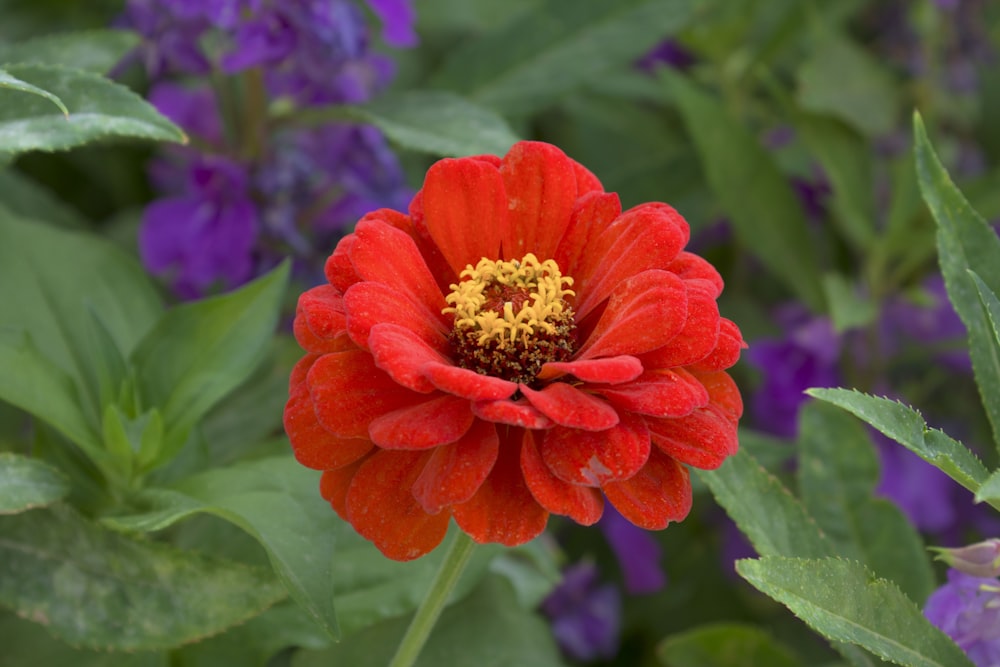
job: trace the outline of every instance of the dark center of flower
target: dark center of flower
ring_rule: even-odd
[[[572,278],[562,276],[556,262],[551,259],[541,262],[530,252],[519,261],[494,261],[483,257],[475,267],[468,265],[460,275],[461,283],[450,285],[451,293],[445,298],[449,306],[441,312],[454,314],[454,324],[451,339],[459,365],[485,375],[499,377],[518,383],[529,384],[534,381],[543,364],[552,361],[567,361],[575,350],[573,311],[564,298],[575,294],[568,288],[573,282]]]

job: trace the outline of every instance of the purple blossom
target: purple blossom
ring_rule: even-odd
[[[902,295],[887,300],[882,312],[881,333],[886,355],[896,355],[907,346],[918,345],[924,355],[928,348],[933,349],[935,358],[954,370],[968,373],[971,369],[971,363],[964,343],[966,332],[965,327],[949,302],[942,275],[933,273],[924,280],[920,294],[921,303]]]
[[[806,398],[804,390],[811,387],[839,386],[838,359],[841,348],[839,339],[828,318],[813,316],[800,304],[791,304],[778,309],[776,319],[784,334],[780,337],[753,341],[745,355],[748,362],[762,372],[763,381],[751,398],[750,411],[756,425],[759,429],[780,437],[794,437],[797,431],[797,417],[799,408]]]
[[[215,290],[235,287],[250,278],[253,265],[253,249],[257,234],[257,211],[249,193],[247,175],[242,165],[217,156],[199,156],[190,163],[187,181],[182,192],[155,201],[146,208],[139,234],[140,251],[143,261],[150,271],[168,279],[177,293],[186,298],[194,298]]]
[[[200,37],[212,26],[207,17],[196,9],[198,3],[173,0],[129,0],[126,4],[122,15],[117,23],[122,27],[134,30],[144,38],[136,53],[151,77],[155,78],[172,74],[205,74],[211,70],[211,62],[200,46]]]
[[[958,518],[957,501],[955,494],[956,486],[946,474],[901,445],[878,433],[873,433],[880,461],[881,475],[875,494],[888,498],[900,508],[914,526],[923,531],[940,533],[953,528]]]
[[[636,526],[627,520],[612,506],[608,504],[599,523],[603,533],[618,561],[624,577],[626,592],[633,594],[643,594],[656,592],[666,584],[666,577],[660,564],[662,553],[660,545],[650,533]]]
[[[635,66],[648,73],[653,72],[658,66],[665,66],[682,71],[687,70],[697,62],[697,58],[689,51],[683,47],[675,40],[668,39],[661,42],[638,60]]]
[[[1000,664],[1000,583],[997,579],[976,577],[949,568],[946,583],[930,595],[924,607],[924,614],[931,622],[954,640],[966,653],[975,665],[981,667],[989,667]]]
[[[368,0],[369,5],[383,24],[382,37],[389,45],[399,47],[411,47],[416,45],[418,41],[414,28],[416,14],[412,5],[412,0]]]
[[[580,562],[565,570],[563,580],[542,603],[541,610],[550,619],[554,637],[565,654],[576,660],[589,661],[602,658],[609,659],[616,654],[620,638],[622,609],[620,596],[616,587],[611,584],[600,584],[597,566],[590,562]]]

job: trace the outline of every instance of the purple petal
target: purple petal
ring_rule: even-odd
[[[611,505],[607,505],[599,524],[605,537],[617,558],[624,577],[626,592],[633,594],[648,594],[659,590],[666,584],[666,577],[660,565],[662,551],[658,542],[649,532],[637,527],[626,519]]]
[[[414,28],[416,14],[410,0],[366,0],[383,25],[382,35],[387,44],[398,47],[411,47],[416,45],[418,41]]]

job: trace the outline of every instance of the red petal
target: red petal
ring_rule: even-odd
[[[529,252],[534,253],[541,261],[553,257],[558,243],[569,222],[577,194],[576,176],[572,161],[557,147],[543,142],[522,141],[515,144],[504,157],[500,170],[509,204],[508,229],[501,239],[503,255],[506,259],[519,259]]]
[[[591,172],[578,162],[572,161],[576,177],[577,193],[578,198],[594,192],[603,192],[603,186],[598,178]]]
[[[368,346],[377,366],[388,373],[396,382],[417,392],[428,393],[434,390],[434,385],[422,374],[422,367],[429,363],[449,363],[446,358],[428,345],[410,330],[396,324],[380,323],[371,328],[368,339]]]
[[[322,497],[328,501],[341,519],[348,522],[346,504],[348,491],[352,480],[360,467],[368,459],[361,459],[347,466],[333,470],[324,471],[320,480],[320,492]]]
[[[476,417],[493,422],[531,429],[546,429],[553,426],[553,422],[540,411],[525,401],[516,401],[508,399],[497,400],[477,401],[472,404],[472,410]]]
[[[688,470],[672,459],[654,449],[646,465],[634,476],[626,480],[605,484],[603,488],[606,497],[623,516],[638,527],[650,530],[662,530],[672,521],[682,521],[687,515],[692,505],[692,493]]]
[[[607,430],[597,432],[557,427],[545,433],[540,448],[542,458],[553,473],[565,482],[596,487],[613,480],[625,479],[635,474],[646,462],[650,451],[650,437],[643,418],[629,413],[623,413],[619,424]]]
[[[517,384],[497,377],[483,375],[467,369],[444,363],[427,363],[422,370],[428,379],[437,389],[474,401],[502,399],[511,397],[517,389]]]
[[[647,421],[653,443],[664,453],[683,463],[697,468],[710,470],[718,468],[727,457],[735,453],[738,448],[737,429],[736,422],[730,418],[721,407],[710,405],[687,416],[676,419],[651,419]]]
[[[413,494],[426,512],[434,514],[447,506],[468,501],[480,487],[491,471],[497,458],[499,450],[499,440],[494,424],[477,420],[473,427],[459,440],[435,449],[413,487]]]
[[[352,233],[341,239],[333,252],[326,261],[324,269],[327,280],[343,294],[349,286],[360,281],[360,277],[356,273],[353,265],[350,260],[350,250],[356,238]]]
[[[691,368],[691,372],[703,385],[707,390],[712,404],[720,407],[734,422],[742,416],[743,410],[743,404],[739,389],[734,380],[725,372],[720,371],[714,372],[706,372]]]
[[[574,284],[577,294],[576,314],[580,319],[584,318],[616,289],[621,282],[641,272],[652,269],[663,269],[671,263],[689,238],[689,229],[685,220],[672,208],[665,204],[650,203],[638,206],[625,212],[604,230],[593,245],[593,251],[583,258],[579,274],[572,277],[579,282]]]
[[[317,417],[321,425],[336,436],[344,438],[368,438],[369,424],[377,417],[410,404],[424,397],[400,386],[387,374],[376,367],[370,354],[360,350],[326,354],[314,363],[307,376],[307,381]]]
[[[361,221],[354,232],[356,239],[350,251],[351,260],[358,275],[364,280],[380,283],[401,294],[408,296],[413,303],[424,308],[428,317],[436,319],[443,323],[447,320],[440,312],[447,304],[413,239],[405,233],[379,221]]]
[[[642,365],[638,358],[627,355],[620,355],[600,359],[580,360],[565,362],[549,362],[543,365],[537,378],[541,380],[550,380],[567,375],[571,375],[584,382],[590,382],[612,384],[619,384],[633,380],[643,373]]]
[[[590,256],[590,249],[602,231],[612,223],[621,213],[620,199],[616,193],[591,192],[584,195],[577,201],[568,225],[559,244],[554,257],[563,275],[574,276],[575,286],[579,286],[581,281],[578,275],[581,270],[582,263]]]
[[[520,386],[521,392],[532,405],[555,423],[566,427],[591,431],[601,431],[611,428],[619,422],[619,416],[612,406],[605,401],[589,394],[565,382],[556,382],[546,386],[540,391],[533,390],[524,385]]]
[[[379,446],[386,449],[425,449],[456,441],[468,431],[474,419],[468,400],[448,395],[439,395],[438,397],[382,415],[372,421],[369,428],[369,436]]]
[[[315,354],[308,354],[303,357],[294,365],[289,377],[289,393],[291,394],[297,385],[306,382],[307,375],[312,366],[321,355]]]
[[[353,347],[353,342],[348,338],[346,328],[346,316],[342,295],[332,285],[321,285],[304,292],[299,298],[293,328],[296,340],[303,349],[318,354],[341,351]]]
[[[386,557],[399,561],[413,560],[433,550],[444,538],[449,522],[449,513],[428,514],[413,497],[412,487],[426,464],[430,454],[422,452],[380,450],[364,461],[354,476],[347,493],[346,506],[348,520],[361,535],[373,542]]]
[[[534,497],[543,508],[554,514],[567,516],[582,525],[592,525],[600,519],[603,511],[603,498],[598,489],[567,483],[554,476],[542,459],[534,440],[534,433],[525,429],[520,458],[521,469],[528,487]]]
[[[354,285],[345,293],[344,301],[347,313],[347,329],[352,340],[359,346],[367,348],[371,328],[382,323],[395,324],[412,331],[422,340],[436,350],[443,353],[450,351],[450,346],[447,340],[447,329],[438,319],[429,317],[424,309],[407,297],[382,284],[373,282],[362,282]]]
[[[414,224],[411,218],[406,214],[392,209],[382,208],[367,213],[362,216],[358,222],[358,224],[369,221],[377,221],[385,223],[404,232],[413,238],[415,231]]]
[[[334,436],[321,426],[316,417],[314,406],[306,383],[299,383],[291,393],[283,414],[283,424],[292,446],[295,458],[304,466],[320,470],[328,470],[342,467],[357,461],[370,451],[373,445],[369,439],[347,439]]]
[[[518,443],[512,439],[520,435],[515,430],[510,439],[501,444],[498,458],[490,474],[477,491],[467,502],[452,506],[452,513],[459,527],[479,543],[499,543],[509,546],[516,546],[529,541],[544,531],[549,514],[538,503],[527,488],[520,469]]]
[[[683,330],[688,310],[687,292],[684,282],[671,273],[659,270],[649,270],[638,274],[624,281],[616,288],[595,327],[576,355],[581,359],[643,353],[662,347],[675,337]]]
[[[609,388],[593,388],[594,391],[606,397],[616,408],[656,417],[680,417],[708,404],[709,394],[703,385],[692,375],[683,369],[665,369],[647,371],[633,382]]]
[[[713,298],[718,298],[723,289],[724,283],[717,270],[707,261],[701,257],[690,252],[682,251],[672,263],[666,268],[685,280],[698,279],[707,281],[714,286]]]
[[[715,349],[706,357],[697,362],[696,366],[701,369],[718,371],[731,367],[738,361],[742,350],[747,347],[736,324],[725,318],[720,318],[720,326],[719,337]]]
[[[453,271],[458,274],[469,264],[475,265],[482,257],[497,259],[500,254],[500,241],[507,228],[507,199],[502,178],[498,169],[486,161],[471,158],[449,159],[438,160],[427,172],[421,193],[424,224]]]
[[[700,280],[684,281],[688,289],[688,299],[687,318],[681,331],[664,346],[640,356],[645,368],[668,368],[692,364],[707,357],[717,344],[720,326],[717,304],[710,285]]]

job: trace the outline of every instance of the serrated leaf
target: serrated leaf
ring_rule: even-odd
[[[759,465],[748,453],[741,449],[714,471],[694,470],[699,478],[707,485],[718,502],[746,536],[759,554],[813,557],[836,555],[836,548],[799,501],[789,492],[779,480]]]
[[[872,396],[853,390],[837,388],[826,389],[815,388],[805,391],[810,395],[849,411],[887,436],[911,450],[925,460],[939,468],[964,487],[975,493],[987,476],[987,470],[969,449],[940,431],[929,429],[919,412],[900,403],[883,397]]]
[[[18,42],[0,44],[0,63],[36,64],[57,65],[94,72],[100,74],[106,73],[125,56],[127,52],[139,44],[139,36],[131,31],[108,29],[101,29],[44,35]]]
[[[65,105],[59,97],[44,89],[21,80],[13,76],[8,72],[0,68],[0,89],[5,89],[21,92],[42,97],[52,103],[62,112],[64,116],[68,117],[69,112]],[[16,96],[5,95],[2,90],[0,90],[0,100],[4,100],[9,102],[18,100]],[[5,146],[5,151],[8,150]]]
[[[928,621],[916,605],[891,582],[874,577],[869,570],[857,562],[833,558],[815,559],[765,557],[757,560],[742,560],[737,562],[736,571],[758,589],[785,605],[797,616],[822,635],[832,640],[857,644],[883,658],[907,667],[972,667],[970,660],[947,636]]]
[[[664,69],[661,74],[672,95],[696,146],[709,183],[733,224],[739,239],[773,274],[783,280],[788,288],[800,297],[814,310],[820,311],[824,302],[819,271],[820,264],[815,245],[809,235],[804,213],[791,187],[771,157],[751,134],[724,109],[720,102],[681,75]]]
[[[68,111],[68,116],[54,112],[49,101],[21,93],[0,90],[0,145],[5,153],[15,154],[34,150],[49,151],[64,150],[102,139],[117,138],[143,139],[155,141],[186,142],[186,136],[177,126],[160,114],[148,103],[129,89],[106,78],[89,72],[49,65],[9,65],[6,70],[11,77],[48,92],[62,101]]]
[[[798,667],[801,663],[793,651],[766,632],[753,625],[736,623],[719,623],[701,626],[669,636],[658,645],[656,651],[660,663],[666,667],[788,667]]]
[[[60,472],[39,460],[6,452],[0,452],[0,515],[16,513],[52,504],[63,498],[69,491],[68,481]]]
[[[918,177],[923,198],[937,223],[939,259],[949,298],[969,333],[969,350],[975,377],[986,413],[992,426],[995,444],[1000,448],[1000,401],[996,400],[1000,393],[1000,349],[995,345],[994,332],[982,307],[976,287],[968,272],[973,270],[994,294],[1000,293],[1000,237],[973,208],[955,186],[934,152],[919,114],[914,115],[914,126]]]
[[[380,97],[367,105],[343,108],[345,115],[378,126],[390,140],[403,147],[436,155],[457,157],[484,154],[504,155],[518,139],[505,120],[491,109],[475,104],[456,94],[443,91],[418,91],[414,90]]]
[[[970,270],[969,273],[975,284],[983,309],[984,313],[992,331],[994,353],[1000,357],[1000,300],[997,296],[974,271]]]
[[[1000,505],[1000,470],[996,470],[987,477],[976,492],[975,497],[975,502],[989,502],[995,506]]]
[[[464,600],[444,610],[415,663],[415,667],[497,667],[511,665],[522,667],[564,667],[548,626],[543,619],[521,608],[509,583],[497,576],[487,576]],[[326,667],[330,665],[349,665],[353,667],[382,667],[389,663],[409,623],[409,616],[378,623],[325,651],[299,651],[292,660],[292,667]]]
[[[286,594],[280,585],[258,570],[147,541],[137,540],[93,524],[63,504],[0,518],[0,602],[21,614],[47,626],[51,633],[72,645],[109,650],[153,650],[178,646],[219,632],[256,615]]]
[[[690,21],[704,3],[697,0],[593,0],[583,3],[572,0],[547,0],[535,9],[504,25],[498,30],[476,38],[453,50],[431,80],[433,86],[456,90],[476,101],[504,113],[526,114],[541,109],[588,82],[599,80],[615,68],[626,66],[660,41],[669,37]]]
[[[275,329],[288,278],[289,266],[287,262],[270,273],[231,293],[178,306],[166,313],[135,348],[130,359],[136,370],[136,382],[145,407],[159,407],[166,427],[163,449],[151,466],[170,460],[185,442],[192,427],[220,400],[250,376],[263,357]]]
[[[887,500],[873,497],[879,478],[878,460],[873,445],[860,422],[830,405],[811,401],[800,412],[798,447],[799,451],[798,480],[803,503],[829,538],[836,543],[839,554],[863,562],[879,576],[895,581],[913,600],[924,601],[934,588],[933,572],[923,543],[918,533],[898,508]]]

